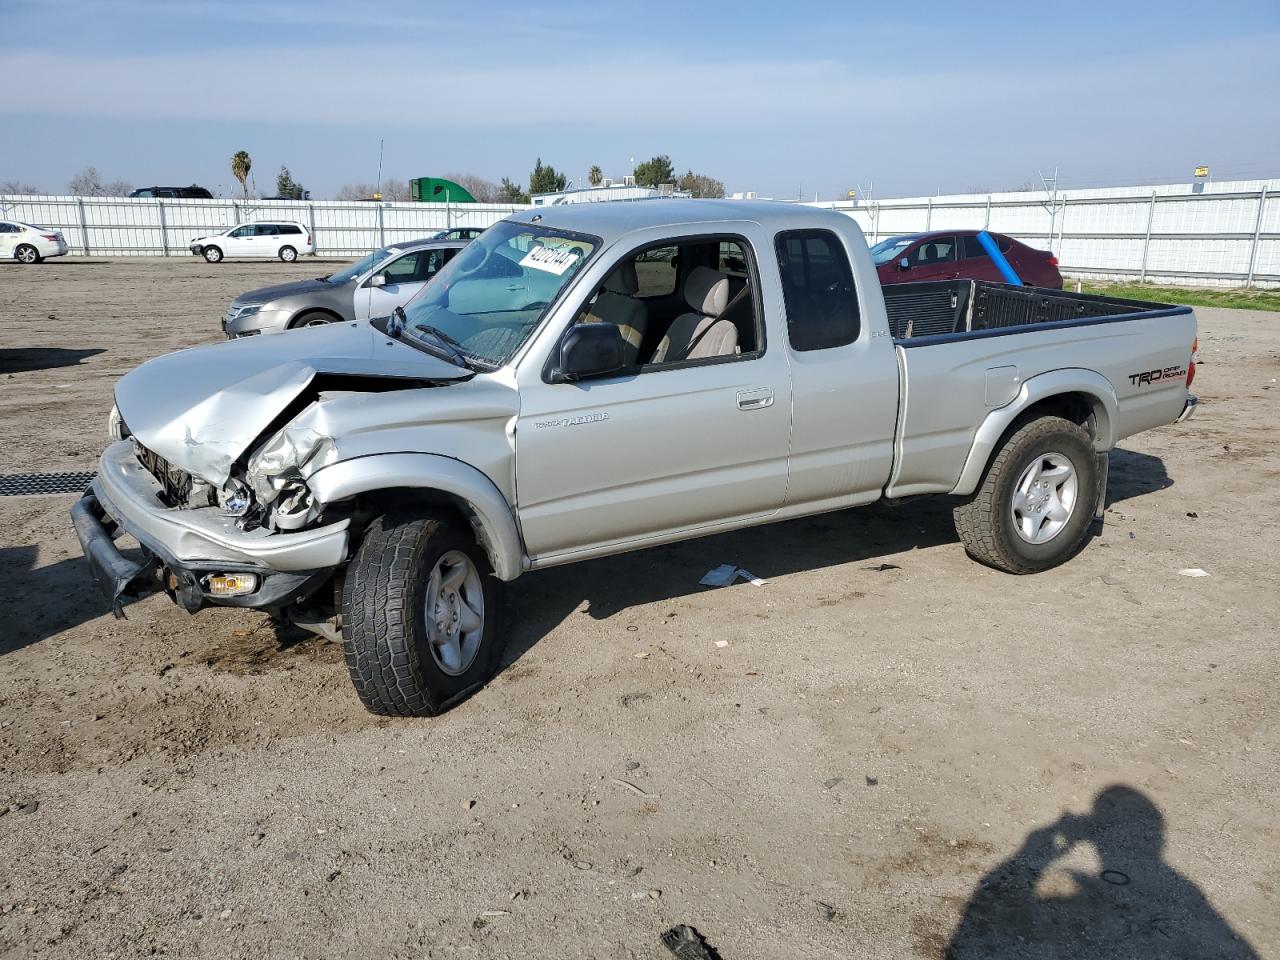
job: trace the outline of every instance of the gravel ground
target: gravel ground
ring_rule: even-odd
[[[254,612],[208,611],[190,618],[161,595],[137,602],[116,622],[92,592],[67,515],[71,496],[0,497],[0,957],[473,957],[662,958],[658,934],[675,923],[694,924],[726,959],[966,956],[1022,957],[1280,956],[1280,738],[1277,731],[1280,457],[1275,444],[1280,370],[1280,314],[1202,309],[1198,418],[1129,439],[1113,459],[1111,507],[1096,539],[1065,567],[1030,578],[1005,577],[965,558],[942,499],[844,512],[531,575],[508,590],[512,638],[505,668],[483,692],[438,720],[390,721],[366,715],[352,694],[337,645],[278,634]],[[228,298],[250,287],[326,271],[326,265],[67,259],[32,268],[0,268],[0,473],[93,469],[115,380],[146,357],[214,339]],[[699,576],[722,561],[741,565],[769,582],[704,589]]]

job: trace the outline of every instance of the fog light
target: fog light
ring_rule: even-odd
[[[253,593],[258,588],[258,575],[251,573],[212,574],[206,578],[206,589],[211,596],[224,597],[241,596]]]

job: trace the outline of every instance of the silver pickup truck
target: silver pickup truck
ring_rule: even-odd
[[[98,477],[71,514],[94,576],[118,614],[123,596],[158,586],[190,612],[217,605],[260,608],[342,641],[357,694],[371,711],[387,714],[434,715],[487,681],[502,653],[500,585],[529,571],[767,522],[930,493],[951,495],[959,537],[975,560],[1012,574],[1032,573],[1062,563],[1082,547],[1105,496],[1107,452],[1122,438],[1190,415],[1196,324],[1191,309],[980,282],[905,284],[882,291],[860,227],[840,214],[782,203],[673,200],[538,208],[494,225],[443,268],[411,304],[390,316],[196,348],[151,360],[120,380]],[[125,532],[143,548],[127,557],[113,541]]]

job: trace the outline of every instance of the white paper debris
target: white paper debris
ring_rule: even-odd
[[[747,581],[756,586],[760,586],[765,585],[768,581],[764,579],[757,577],[744,569],[738,568],[736,572],[737,576]]]
[[[1210,575],[1207,571],[1199,568],[1185,568],[1178,571],[1180,575],[1191,577],[1206,577]]]
[[[719,587],[726,586],[734,581],[737,575],[737,568],[731,564],[722,564],[708,571],[699,582],[703,585]]]
[[[729,642],[725,640],[715,640],[715,646],[719,648],[725,648],[729,646]]]

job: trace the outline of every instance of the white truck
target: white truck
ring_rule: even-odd
[[[490,228],[440,271],[411,304],[389,316],[207,346],[150,360],[118,382],[109,444],[92,487],[71,513],[96,580],[118,613],[123,595],[157,585],[192,613],[212,604],[260,608],[343,642],[355,689],[368,709],[384,714],[434,715],[484,683],[498,666],[503,640],[498,592],[503,582],[543,568],[767,522],[924,494],[950,495],[961,540],[975,560],[1013,574],[1031,573],[1062,563],[1082,547],[1104,502],[1107,454],[1122,438],[1190,415],[1196,324],[1191,309],[970,281],[881,287],[860,228],[843,215],[788,203],[675,200],[552,207],[518,213]],[[113,541],[126,532],[142,544],[143,562],[128,561]]]

